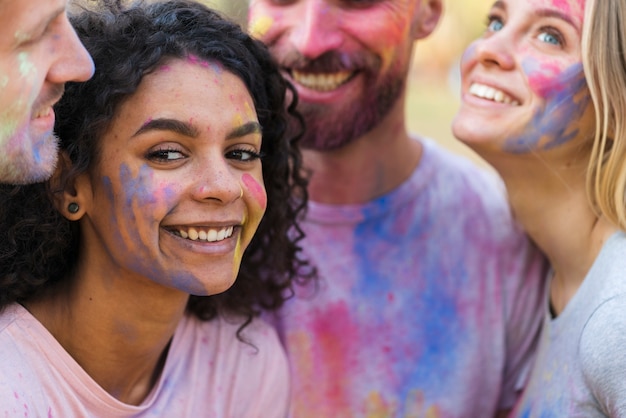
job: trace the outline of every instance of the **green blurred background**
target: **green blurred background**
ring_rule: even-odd
[[[485,28],[487,13],[494,0],[444,0],[444,17],[431,37],[416,44],[407,97],[407,118],[408,126],[411,131],[433,138],[453,151],[468,156],[480,164],[484,164],[474,153],[454,139],[451,133],[450,124],[459,104],[458,63],[461,53],[468,44],[482,33]],[[245,26],[246,22],[248,0],[202,0],[208,5],[216,8]]]

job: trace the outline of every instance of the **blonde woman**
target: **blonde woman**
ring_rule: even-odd
[[[453,124],[454,134],[493,165],[505,181],[515,215],[551,262],[552,271],[545,308],[545,319],[536,359],[525,392],[512,415],[521,417],[626,417],[626,234],[625,193],[626,162],[622,140],[625,128],[619,117],[625,114],[626,75],[623,60],[625,4],[618,0],[500,0],[492,5],[485,34],[468,47],[462,61],[462,104]]]

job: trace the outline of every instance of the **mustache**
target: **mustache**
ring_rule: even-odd
[[[287,69],[305,72],[320,73],[346,71],[363,71],[376,72],[381,66],[381,59],[375,55],[363,52],[350,54],[336,51],[329,51],[313,59],[306,57],[295,49],[291,49],[284,54],[279,61],[280,66]]]

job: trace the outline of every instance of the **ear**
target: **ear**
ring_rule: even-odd
[[[78,221],[86,212],[91,201],[91,182],[87,173],[82,173],[75,177],[70,177],[70,170],[72,166],[71,160],[65,151],[60,153],[55,171],[49,182],[53,203],[56,209],[66,218],[71,221]],[[69,206],[73,203],[79,206],[77,211],[70,211]]]
[[[430,35],[436,27],[441,17],[443,8],[443,0],[418,0],[418,3],[414,12],[414,17],[412,27],[412,36],[414,40],[422,39]]]

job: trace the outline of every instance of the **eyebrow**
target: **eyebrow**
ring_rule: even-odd
[[[579,32],[581,30],[571,17],[564,13],[560,11],[552,9],[540,9],[535,12],[536,15],[540,17],[547,17],[556,18],[564,21],[568,23],[573,27]],[[505,2],[499,0],[494,3],[492,7],[495,7],[501,9],[506,12],[507,8]]]
[[[262,128],[260,124],[255,121],[251,121],[239,126],[234,129],[227,135],[226,139],[232,139],[245,136],[251,134],[255,133],[262,134]]]
[[[541,17],[550,17],[560,19],[568,23],[573,27],[580,33],[580,29],[578,26],[570,16],[564,13],[557,10],[551,9],[541,9],[536,12],[536,14]]]
[[[132,137],[134,137],[149,131],[171,131],[189,137],[197,137],[199,133],[197,129],[191,124],[174,119],[162,118],[150,120],[139,128]]]
[[[189,137],[197,137],[199,133],[198,129],[191,124],[174,119],[164,118],[157,118],[149,121],[139,128],[132,136],[133,137],[137,136],[146,132],[155,131],[170,131]],[[257,121],[251,121],[239,126],[232,130],[227,134],[226,139],[233,139],[256,133],[262,133],[262,127]]]

